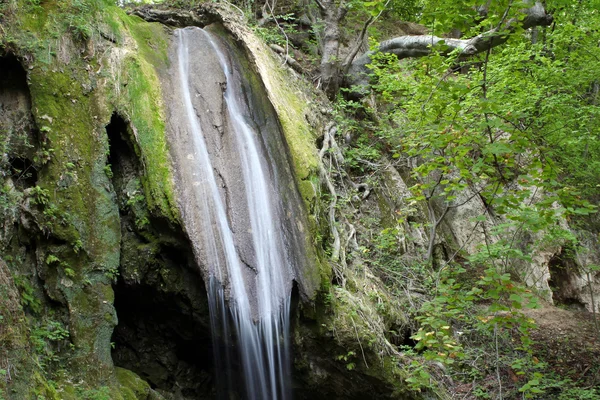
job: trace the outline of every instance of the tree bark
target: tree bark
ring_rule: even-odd
[[[347,10],[343,2],[338,6],[334,0],[325,0],[323,1],[317,1],[324,23],[323,42],[320,69],[321,82],[322,88],[329,98],[334,98],[339,89],[342,80],[341,73],[341,64],[339,57],[340,25],[346,14]]]

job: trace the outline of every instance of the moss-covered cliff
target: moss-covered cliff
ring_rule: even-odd
[[[0,273],[3,299],[0,303],[0,398],[109,399],[214,398],[213,372],[206,292],[186,234],[182,227],[173,185],[171,161],[165,130],[167,125],[162,80],[169,68],[167,49],[173,27],[145,21],[104,0],[53,2],[20,0],[3,3],[0,9],[0,92],[1,112]],[[310,222],[296,220],[310,264],[303,282],[303,302],[294,312],[295,390],[300,398],[328,397],[361,398],[370,393],[386,397],[403,384],[393,353],[379,353],[388,340],[371,332],[374,323],[379,333],[404,324],[401,314],[379,306],[386,296],[377,285],[358,277],[350,290],[333,289],[330,284],[332,273],[321,248],[323,237],[321,192],[316,141],[325,124],[316,103],[300,81],[279,65],[265,45],[246,29],[235,13],[224,8],[207,6],[204,10],[208,22],[220,21],[249,59],[245,68],[255,69],[251,84],[262,86],[282,126],[296,181],[283,183],[301,192]],[[197,24],[201,17],[173,25]]]
[[[130,218],[131,230],[148,245],[160,242],[153,235],[151,226],[159,222],[173,229],[178,226],[164,133],[164,118],[156,69],[167,64],[164,53],[165,35],[161,26],[148,24],[105,2],[18,2],[2,3],[2,77],[0,91],[3,105],[0,168],[3,182],[0,194],[0,209],[3,231],[0,241],[0,256],[20,294],[17,308],[8,304],[4,323],[16,309],[24,311],[14,325],[14,334],[5,338],[7,351],[1,362],[7,377],[1,384],[8,398],[78,398],[105,393],[112,398],[131,398],[129,388],[121,394],[111,355],[111,337],[116,323],[113,284],[119,272],[122,258],[122,228]],[[127,157],[137,168],[123,172],[128,166],[117,161]]]

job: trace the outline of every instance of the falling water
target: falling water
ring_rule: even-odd
[[[202,239],[210,275],[208,287],[212,329],[216,360],[217,375],[227,375],[220,385],[227,388],[221,396],[226,399],[232,383],[229,372],[235,361],[227,346],[221,352],[217,337],[220,333],[224,338],[235,334],[246,387],[245,397],[249,399],[289,399],[289,317],[291,282],[291,273],[279,228],[276,205],[279,200],[272,195],[276,192],[260,141],[260,134],[249,119],[240,80],[235,78],[236,71],[228,60],[228,55],[209,33],[198,28],[177,30],[179,75],[188,127],[192,135],[194,158],[197,163],[197,190],[201,191],[198,198],[206,233]],[[190,86],[188,43],[199,31],[210,44],[226,78],[223,97],[231,134],[237,148],[246,203],[237,206],[247,207],[255,265],[249,266],[242,262],[238,253],[236,239],[227,217],[227,208],[219,188],[200,121],[193,104]]]

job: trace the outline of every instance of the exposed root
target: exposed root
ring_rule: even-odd
[[[295,71],[301,74],[303,74],[306,72],[302,66],[282,47],[278,45],[274,44],[270,44],[269,47],[277,53],[280,54],[283,59],[285,64],[287,64]]]
[[[406,326],[406,319],[400,310],[390,308],[391,299],[380,280],[372,274],[368,267],[360,262],[360,255],[355,226],[342,216],[338,216],[340,192],[345,193],[348,189],[360,192],[361,201],[366,199],[372,191],[367,184],[357,184],[347,179],[347,188],[343,178],[345,175],[341,172],[344,162],[344,157],[336,140],[337,128],[333,122],[325,127],[322,146],[319,152],[320,163],[319,168],[321,178],[330,194],[331,198],[328,209],[328,223],[331,236],[333,238],[331,256],[332,264],[338,286],[335,290],[336,305],[338,315],[332,328],[339,340],[354,338],[358,343],[365,367],[369,369],[368,352],[376,354],[378,358],[390,356],[402,359],[403,355],[386,337],[391,325]],[[349,268],[346,257],[348,251],[353,253],[353,268]]]
[[[337,192],[330,177],[330,173],[325,166],[325,155],[330,154],[329,150],[338,146],[335,142],[335,132],[338,130],[332,122],[326,128],[324,134],[323,144],[319,154],[320,161],[319,166],[320,177],[324,180],[331,195],[331,201],[329,206],[328,221],[331,233],[334,239],[332,247],[331,259],[335,262],[339,261],[340,257],[341,244],[340,235],[337,226],[335,215],[337,203]],[[332,163],[328,163],[330,168],[332,167]]]

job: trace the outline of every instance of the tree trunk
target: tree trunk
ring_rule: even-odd
[[[339,89],[342,81],[341,70],[341,64],[339,52],[340,28],[340,24],[346,14],[346,9],[343,3],[338,6],[334,0],[329,0],[316,3],[319,5],[324,24],[322,53],[321,57],[320,70],[321,82],[322,88],[329,98],[333,100]]]

